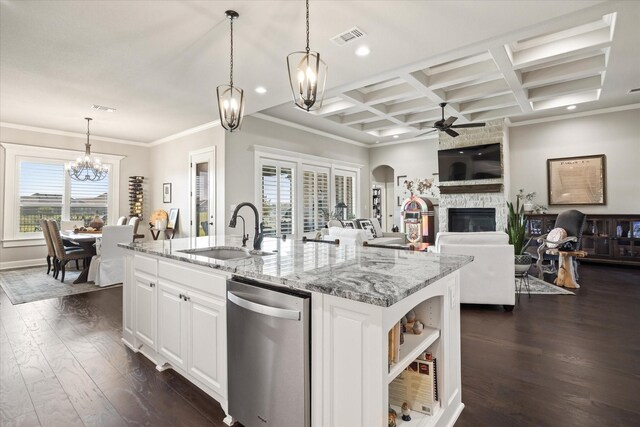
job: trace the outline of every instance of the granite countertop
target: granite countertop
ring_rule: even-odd
[[[242,277],[270,282],[293,288],[332,295],[379,306],[388,307],[405,298],[474,260],[471,256],[431,253],[349,245],[340,245],[269,238],[264,238],[261,254],[251,250],[249,258],[223,261],[191,253],[180,252],[186,250],[222,246],[241,247],[241,236],[211,236],[125,244],[118,246],[131,250],[221,270]],[[253,246],[249,240],[248,249]]]

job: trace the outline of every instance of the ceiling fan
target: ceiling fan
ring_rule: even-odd
[[[468,128],[481,127],[485,126],[485,123],[468,123],[464,124],[454,125],[453,124],[457,119],[457,117],[451,116],[445,120],[444,115],[444,109],[447,103],[440,103],[439,105],[442,110],[442,119],[435,122],[432,130],[419,135],[420,136],[437,131],[442,131],[453,137],[459,136],[459,133],[458,133],[452,129],[457,128]]]

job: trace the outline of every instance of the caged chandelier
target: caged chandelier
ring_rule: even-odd
[[[85,153],[84,157],[78,157],[76,161],[69,164],[67,168],[68,173],[71,178],[78,181],[100,181],[106,178],[108,173],[108,167],[100,162],[100,158],[91,158],[89,136],[90,138],[89,125],[92,118],[85,118],[87,121],[87,141],[85,145]]]
[[[300,108],[306,111],[318,110],[322,105],[326,80],[327,68],[326,64],[320,57],[320,53],[310,50],[309,43],[309,1],[306,0],[306,47],[305,51],[297,51],[292,53],[287,56],[287,62],[290,84],[295,105]]]
[[[242,89],[234,86],[233,81],[233,21],[239,17],[238,12],[228,9],[225,13],[230,22],[230,81],[229,85],[221,85],[217,87],[218,106],[221,124],[225,129],[231,132],[240,128],[243,119],[244,111],[244,94]]]

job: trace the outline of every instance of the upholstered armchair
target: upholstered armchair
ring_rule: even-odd
[[[552,248],[559,248],[568,243],[572,243],[572,250],[580,250],[583,230],[586,220],[586,214],[574,209],[561,212],[557,217],[554,227],[566,230],[566,238],[548,240],[549,233],[542,235],[536,239],[539,244],[537,251],[538,255],[537,266],[539,279],[543,280],[544,273],[553,274],[557,273],[556,263],[558,260],[558,255],[547,254],[546,251]],[[577,262],[575,256],[573,259],[575,272],[577,278]],[[550,261],[546,265],[545,261]]]

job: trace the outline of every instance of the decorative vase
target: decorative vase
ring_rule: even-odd
[[[420,335],[423,331],[424,325],[419,321],[415,321],[414,325],[413,326],[413,333],[416,335]]]
[[[515,263],[515,270],[516,274],[522,274],[526,273],[529,269],[532,263],[532,258],[530,254],[526,253],[526,254],[515,255],[514,259]]]
[[[104,221],[99,216],[95,216],[91,221],[89,225],[91,227],[97,230],[101,230],[104,225]]]
[[[533,212],[534,204],[531,202],[524,202],[523,207],[525,212]]]

